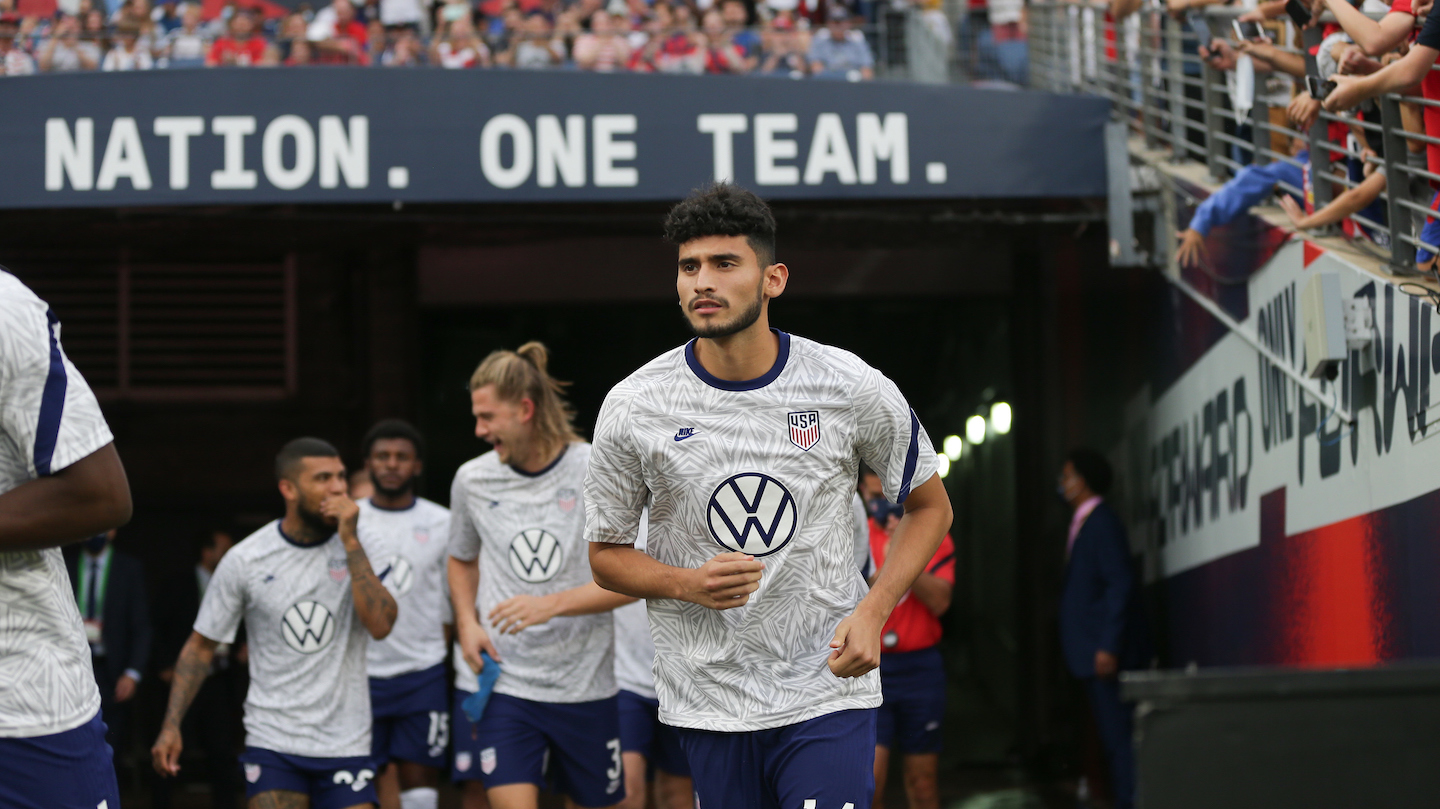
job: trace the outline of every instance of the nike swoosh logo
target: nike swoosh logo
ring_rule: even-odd
[[[693,433],[688,435],[682,436],[678,435],[674,436],[674,441],[679,442],[695,436]]]

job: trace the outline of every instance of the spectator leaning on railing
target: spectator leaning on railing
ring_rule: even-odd
[[[829,7],[826,33],[814,37],[808,56],[812,74],[818,77],[847,79],[853,81],[874,79],[874,59],[868,44],[861,32],[851,30],[849,24],[849,14],[843,5],[836,3]]]
[[[128,22],[118,27],[116,44],[106,53],[100,69],[108,72],[115,71],[148,70],[153,68],[153,61],[149,50],[139,46],[139,29]]]
[[[213,39],[202,25],[200,6],[196,3],[186,3],[181,13],[181,26],[166,33],[160,44],[162,67],[178,68],[201,67],[211,46]]]
[[[0,76],[19,76],[34,74],[37,68],[35,62],[31,56],[16,46],[15,41],[18,32],[19,20],[12,15],[2,15],[0,19]]]
[[[98,69],[102,55],[98,45],[93,42],[81,40],[79,22],[73,15],[62,15],[55,25],[52,34],[41,47],[39,52],[38,65],[41,71],[50,72],[67,72]]]
[[[1205,239],[1213,228],[1226,225],[1251,208],[1267,199],[1281,182],[1293,189],[1301,189],[1304,183],[1302,167],[1283,160],[1277,160],[1267,164],[1246,166],[1240,169],[1234,177],[1214,192],[1199,205],[1187,228],[1180,233],[1176,254],[1177,261],[1183,266],[1192,266],[1205,256]],[[1294,138],[1290,149],[1296,162],[1308,165],[1309,155],[1302,140]]]
[[[275,52],[255,30],[255,23],[249,11],[237,10],[230,19],[229,34],[215,40],[206,59],[206,65],[211,67],[224,66],[245,67],[276,64],[278,60]]]

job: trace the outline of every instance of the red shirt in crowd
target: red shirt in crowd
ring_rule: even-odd
[[[231,64],[243,66],[260,64],[266,48],[266,42],[259,36],[252,36],[242,42],[229,36],[216,39],[213,43],[207,61],[213,65],[224,65]],[[232,62],[227,56],[234,57]]]
[[[912,592],[907,592],[893,611],[882,630],[882,651],[886,653],[915,651],[932,647],[940,641],[943,633],[940,621]],[[924,570],[940,578],[953,586],[955,578],[954,569],[954,547],[952,538],[946,533],[939,548]],[[870,544],[877,568],[884,565],[884,553],[890,537],[875,521],[869,520]]]
[[[1421,83],[1422,97],[1428,101],[1440,101],[1440,75],[1433,70],[1427,71]],[[1440,108],[1425,105],[1422,107],[1424,126],[1426,133],[1440,132]],[[1427,144],[1427,169],[1433,173],[1440,173],[1440,145]],[[1413,15],[1412,0],[1395,0],[1390,7],[1391,12]]]

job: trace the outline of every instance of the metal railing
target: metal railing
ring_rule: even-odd
[[[1340,195],[1365,183],[1367,162],[1386,179],[1374,202],[1317,231],[1320,235],[1341,235],[1383,261],[1398,276],[1417,276],[1416,247],[1440,252],[1419,237],[1439,175],[1430,173],[1422,155],[1440,139],[1422,131],[1420,110],[1440,103],[1415,96],[1383,95],[1368,112],[1336,114],[1321,110],[1306,131],[1298,130],[1283,110],[1295,95],[1306,94],[1304,77],[1272,71],[1263,88],[1257,72],[1252,106],[1235,112],[1236,102],[1248,100],[1234,88],[1241,81],[1198,55],[1196,28],[1158,9],[1146,8],[1112,24],[1102,4],[1041,2],[1030,5],[1030,81],[1035,88],[1056,92],[1096,94],[1112,101],[1114,118],[1124,121],[1149,150],[1169,151],[1172,161],[1200,161],[1216,183],[1230,178],[1245,165],[1285,161],[1308,173],[1307,189],[1281,182],[1281,189],[1304,200],[1308,189],[1312,211],[1321,213]],[[1316,57],[1309,52],[1322,41],[1319,25],[1300,30],[1284,17],[1263,24],[1278,53],[1303,58],[1306,74],[1318,77]],[[1233,46],[1232,22],[1243,10],[1210,6],[1202,14],[1214,39],[1223,39]],[[1298,149],[1283,148],[1286,143],[1302,143],[1309,156],[1308,164],[1297,157]],[[1412,130],[1406,129],[1400,108],[1412,104]],[[1427,295],[1440,305],[1440,298],[1421,286],[1405,291]]]

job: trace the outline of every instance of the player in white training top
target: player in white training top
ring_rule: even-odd
[[[453,622],[446,576],[449,510],[416,494],[416,482],[423,470],[424,439],[416,428],[400,419],[386,419],[373,426],[362,440],[363,459],[374,493],[361,501],[358,528],[362,544],[373,556],[373,565],[400,609],[390,636],[369,644],[368,667],[372,715],[372,752],[380,774],[375,781],[382,809],[437,809],[439,774],[444,765],[449,741],[449,715],[446,626]]]
[[[60,347],[60,323],[48,306],[14,276],[0,267],[0,606],[0,806],[22,809],[94,809],[99,806],[119,807],[118,791],[85,634],[59,548],[126,523],[132,514],[128,483],[108,427],[91,390]]]
[[[275,469],[286,515],[242,540],[221,560],[206,590],[192,633],[176,661],[166,717],[152,750],[153,766],[163,777],[178,774],[182,741],[180,727],[185,713],[207,674],[217,644],[232,643],[242,618],[247,626],[250,682],[245,704],[246,751],[241,755],[250,809],[344,809],[375,804],[375,769],[371,756],[371,713],[365,661],[369,638],[383,639],[395,624],[398,606],[373,569],[357,531],[359,508],[347,495],[345,468],[333,446],[317,438],[298,438],[286,444],[277,455]]]
[[[532,341],[516,351],[495,351],[482,362],[469,382],[477,435],[495,448],[458,469],[451,490],[450,583],[460,646],[471,669],[479,672],[485,650],[497,660],[502,670],[480,723],[473,725],[457,716],[455,778],[483,781],[492,809],[535,809],[547,774],[581,807],[611,806],[625,796],[613,661],[614,634],[611,610],[631,599],[602,590],[593,581],[583,536],[586,509],[581,495],[591,447],[573,431],[571,410],[560,395],[562,385],[547,374],[547,349]]]
[[[952,520],[948,497],[936,472],[936,453],[896,385],[851,353],[770,329],[767,303],[784,292],[789,268],[775,260],[775,218],[760,198],[734,186],[720,185],[694,195],[670,211],[665,237],[678,246],[678,291],[683,312],[698,339],[649,363],[612,389],[598,418],[586,487],[587,533],[595,578],[603,587],[648,600],[661,720],[678,727],[703,809],[841,809],[871,804],[882,625],[935,550]],[[861,459],[882,475],[887,495],[907,508],[887,561],[869,591],[857,566],[853,491]],[[632,548],[642,509],[649,504],[647,552]]]

